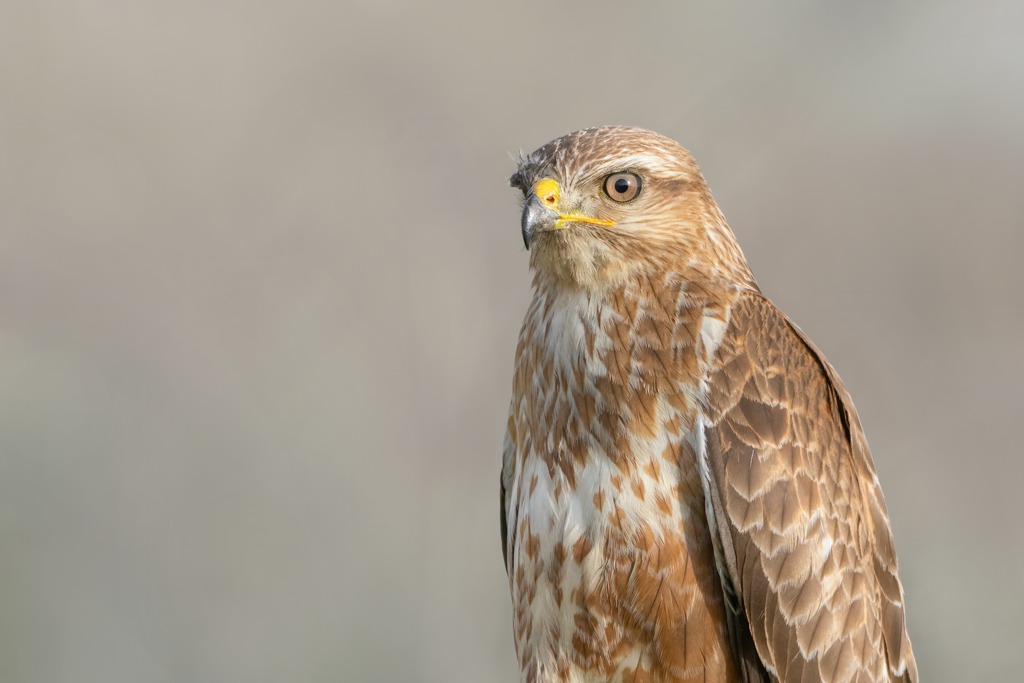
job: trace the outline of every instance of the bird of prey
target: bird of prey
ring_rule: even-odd
[[[501,475],[501,535],[513,606],[513,632],[523,682],[538,683],[721,681],[842,682],[917,681],[917,670],[905,624],[904,595],[882,492],[854,404],[836,372],[812,342],[761,293],[739,247],[691,155],[671,139],[637,128],[603,127],[568,134],[521,158],[510,184],[523,192],[522,235],[530,254],[533,296],[519,337]]]

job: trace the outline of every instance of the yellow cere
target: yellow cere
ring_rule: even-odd
[[[545,178],[536,183],[534,187],[534,193],[546,207],[556,210],[560,193],[560,187],[555,179]]]
[[[543,178],[534,185],[533,192],[543,204],[553,211],[558,211],[558,203],[560,195],[560,188],[557,182],[551,178]],[[584,215],[559,213],[555,226],[556,229],[564,229],[566,223],[579,222],[608,226],[614,225],[614,221],[601,219]]]

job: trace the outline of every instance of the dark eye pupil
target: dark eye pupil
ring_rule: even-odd
[[[623,178],[619,178],[614,183],[614,189],[617,193],[621,194],[625,194],[629,190],[630,186],[629,181]]]

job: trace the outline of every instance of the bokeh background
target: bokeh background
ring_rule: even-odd
[[[928,681],[1014,681],[1024,665],[1024,539],[1021,450],[1024,314],[1024,4],[1019,2],[533,3],[302,2],[5,0],[0,7],[0,681],[15,683],[432,681],[516,681],[508,597],[498,542],[497,483],[515,340],[530,291],[515,194],[506,186],[514,155],[576,128],[609,123],[640,124],[676,138],[695,153],[764,290],[823,347],[856,397],[887,495],[908,596],[910,628],[922,673]]]

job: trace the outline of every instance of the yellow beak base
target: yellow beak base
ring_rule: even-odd
[[[555,223],[554,229],[564,229],[567,223],[577,222],[608,226],[614,225],[614,221],[597,218],[580,214],[564,214],[559,212],[558,205],[560,197],[560,186],[553,178],[543,178],[534,185],[533,192],[543,206],[558,213],[558,219]]]

